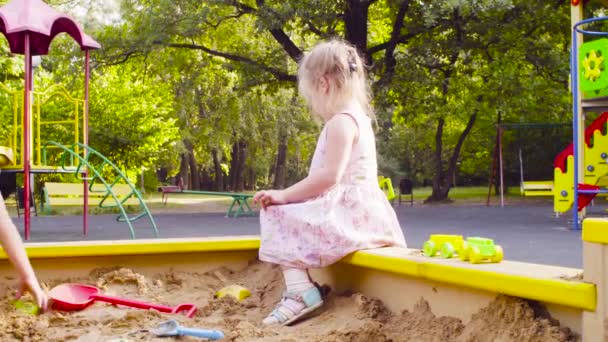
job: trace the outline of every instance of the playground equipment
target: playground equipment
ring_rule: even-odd
[[[13,164],[14,160],[13,151],[14,150],[9,147],[4,146],[0,146],[0,167],[5,167],[5,166]]]
[[[7,39],[12,53],[25,55],[25,72],[23,93],[3,87],[0,91],[5,93],[3,99],[9,103],[2,103],[5,109],[12,108],[12,120],[4,120],[3,124],[9,126],[12,132],[7,146],[0,146],[0,166],[3,172],[20,172],[24,174],[24,203],[30,203],[32,174],[57,172],[66,173],[75,173],[83,183],[83,233],[87,236],[88,226],[88,196],[94,185],[103,184],[103,199],[100,204],[103,207],[117,207],[121,213],[117,220],[127,222],[134,239],[133,221],[145,216],[150,219],[155,234],[159,235],[155,223],[139,193],[118,168],[98,152],[88,146],[88,111],[90,64],[90,50],[99,49],[100,45],[84,33],[76,21],[52,8],[40,0],[13,0],[0,8],[0,31]],[[84,52],[85,57],[84,74],[84,99],[75,99],[63,88],[56,86],[41,92],[32,92],[33,78],[32,56],[48,55],[50,43],[59,33],[66,33],[76,41]],[[112,188],[120,183],[125,183],[133,191],[126,197],[137,198],[143,211],[130,217],[123,206],[123,197],[119,200]],[[63,101],[65,112],[61,116],[56,113],[44,114],[44,105],[52,101]],[[24,223],[25,239],[29,239],[30,231],[30,205],[25,205]],[[112,180],[104,178],[109,167],[113,172]],[[64,131],[63,137],[68,136],[67,140],[57,140],[63,136],[56,131]],[[50,157],[51,151],[57,152],[55,158]],[[60,165],[53,165],[55,161],[60,161]],[[106,199],[111,199],[115,202],[111,204]]]
[[[602,113],[583,133],[585,112],[591,112],[601,113],[608,110],[608,74],[605,60],[608,56],[608,39],[598,39],[581,45],[583,35],[599,37],[608,37],[608,32],[593,31],[582,29],[587,24],[606,21],[608,17],[603,17],[580,20],[582,16],[582,4],[573,2],[572,14],[573,28],[572,32],[571,67],[571,80],[573,100],[573,144],[565,150],[555,160],[555,170],[556,186],[558,181],[560,188],[555,195],[555,210],[560,213],[573,207],[573,229],[578,230],[581,222],[585,215],[585,207],[598,194],[608,193],[608,189],[601,189],[605,183],[602,179],[607,173],[608,166],[606,160],[608,156],[607,138],[603,131],[607,123],[608,113]],[[572,177],[571,181],[567,179]]]
[[[387,197],[388,200],[391,201],[396,197],[392,183],[391,179],[383,176],[378,176],[378,180],[379,186],[385,193]]]
[[[44,55],[48,53],[50,43],[56,35],[64,32],[76,40],[85,54],[85,80],[83,117],[85,123],[83,127],[84,144],[87,144],[87,119],[89,88],[88,89],[89,73],[90,50],[100,48],[100,45],[84,33],[75,21],[48,6],[40,0],[13,0],[0,8],[0,18],[4,24],[0,26],[0,31],[7,39],[12,53],[25,55],[25,70],[23,100],[23,119],[21,123],[22,131],[21,153],[22,167],[15,170],[24,174],[24,202],[28,204],[31,193],[30,175],[32,166],[31,159],[31,148],[32,142],[31,119],[32,56]],[[24,218],[25,239],[29,239],[30,229],[30,206],[26,204]],[[85,203],[84,217],[83,221],[85,233],[87,228],[87,208]]]
[[[495,245],[492,239],[477,237],[469,237],[463,244],[462,249],[462,253],[459,253],[460,260],[469,261],[473,264],[480,263],[484,261],[489,261],[493,263],[497,263],[502,261],[504,255],[502,247],[498,245]]]
[[[135,232],[132,222],[144,217],[148,218],[155,234],[158,238],[158,232],[156,224],[147,206],[140,193],[126,177],[119,168],[100,153],[89,146],[79,143],[74,144],[70,148],[52,141],[50,141],[45,144],[43,151],[43,159],[46,159],[46,154],[47,148],[52,147],[63,149],[61,160],[61,167],[65,169],[68,161],[78,160],[77,166],[75,172],[77,175],[88,174],[92,176],[81,179],[88,183],[89,185],[85,192],[99,193],[101,196],[98,206],[102,208],[118,208],[121,214],[117,217],[117,221],[124,222],[128,225],[132,238],[135,238]],[[139,213],[129,216],[124,206],[127,202],[132,200],[136,200],[141,210]],[[122,185],[127,188],[130,192],[120,197],[115,189]],[[113,179],[107,179],[107,174],[113,175]],[[76,151],[84,150],[84,156]],[[84,168],[88,171],[85,173],[81,172]],[[98,184],[103,185],[100,187],[93,187]]]
[[[253,197],[253,194],[229,192],[206,191],[192,190],[186,190],[180,185],[178,186],[161,186],[157,189],[162,193],[162,203],[166,205],[168,200],[169,194],[176,194],[199,195],[213,196],[228,197],[232,198],[232,202],[227,211],[226,217],[230,217],[237,218],[241,216],[254,216],[255,213],[250,206],[248,200]]]
[[[523,131],[527,131],[542,130],[543,133],[549,130],[562,129],[571,126],[565,123],[530,123],[501,123],[496,126],[496,140],[494,148],[493,158],[489,180],[488,193],[486,205],[490,205],[491,194],[497,171],[499,177],[498,182],[500,189],[500,203],[503,207],[505,202],[504,197],[505,189],[504,180],[504,162],[503,158],[504,136],[505,131],[517,131],[518,135]],[[554,181],[550,180],[527,180],[525,176],[524,168],[524,160],[525,154],[522,149],[522,145],[520,142],[517,149],[519,168],[520,194],[526,197],[542,197],[546,196],[551,197],[554,195]]]
[[[42,152],[45,142],[50,140],[57,141],[67,146],[85,141],[85,133],[84,100],[72,97],[66,89],[59,85],[54,85],[40,92],[32,92],[32,114],[30,127],[31,159],[30,171],[39,173],[46,172],[73,172],[76,165],[70,165],[71,170],[62,168],[44,162],[42,158]],[[23,144],[24,140],[23,117],[24,109],[22,92],[10,89],[5,85],[0,83],[0,98],[3,110],[7,112],[11,110],[12,115],[5,115],[3,125],[11,131],[10,137],[4,142],[7,146],[4,148],[15,156],[2,168],[6,172],[24,170],[24,149]],[[50,113],[45,110],[50,103],[61,109],[60,113]]]
[[[608,135],[603,133],[604,128],[608,122],[608,112],[605,112],[592,122],[585,131],[585,137],[583,149],[584,153],[584,164],[583,183],[578,185],[578,190],[599,190],[601,186],[606,185],[606,178],[608,175],[608,164],[605,162],[608,157]],[[554,167],[555,190],[554,195],[554,212],[559,213],[566,212],[571,209],[574,203],[574,145],[571,144],[555,158]],[[577,211],[581,211],[593,198],[596,194],[590,194],[582,193],[578,197]]]
[[[429,238],[423,245],[423,252],[425,256],[431,257],[435,256],[439,251],[442,258],[452,258],[454,255],[454,253],[461,254],[464,242],[462,235],[450,235],[432,234]]]

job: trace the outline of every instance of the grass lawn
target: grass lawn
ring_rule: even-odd
[[[455,187],[451,189],[449,193],[449,197],[454,200],[459,199],[486,199],[488,192],[488,186],[473,186],[471,187]],[[414,189],[414,200],[424,200],[430,195],[432,191],[432,187],[422,187]],[[517,188],[517,193],[515,193],[515,189],[511,189],[513,193],[508,193],[504,196],[509,197],[521,197]]]
[[[168,202],[166,205],[162,203],[162,197],[160,193],[156,192],[144,193],[144,199],[148,207],[152,213],[183,212],[198,212],[203,211],[210,212],[226,212],[233,198],[220,196],[204,195],[182,194],[170,194]],[[449,193],[449,198],[456,204],[472,205],[475,204],[485,204],[487,199],[488,186],[476,186],[474,187],[456,187],[451,189]],[[511,193],[506,194],[505,198],[508,203],[519,202],[552,203],[552,198],[548,197],[541,197],[525,198],[520,195],[518,188],[510,188]],[[71,206],[69,207],[54,207],[50,215],[82,215],[82,206]],[[414,188],[414,199],[416,204],[420,204],[433,192],[431,187]],[[119,212],[116,208],[110,209],[103,209],[93,206],[89,208],[91,214],[110,214]],[[16,207],[16,203],[13,196],[6,201],[9,211],[12,216],[17,216]],[[491,200],[492,205],[496,205],[499,201],[499,197],[492,195]],[[127,208],[129,212],[138,212],[138,207]],[[39,210],[40,216],[45,214]]]

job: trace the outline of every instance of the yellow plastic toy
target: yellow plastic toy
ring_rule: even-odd
[[[393,186],[392,187],[392,182],[390,178],[386,178],[383,176],[378,176],[378,180],[380,188],[384,191],[385,191],[388,200],[391,201],[396,197]]]
[[[423,252],[425,256],[432,257],[436,255],[439,251],[442,258],[452,258],[456,252],[459,256],[461,254],[463,247],[464,240],[462,235],[451,235],[433,234],[429,236],[429,240],[424,243],[423,248]]]
[[[473,264],[477,264],[486,261],[497,263],[503,260],[504,255],[502,247],[498,245],[495,245],[492,239],[477,237],[469,237],[463,245],[463,251],[459,255],[460,259],[464,261],[469,261]]]
[[[40,309],[35,303],[27,301],[19,300],[12,302],[16,309],[20,311],[28,314],[35,315],[39,314],[40,310]]]
[[[224,297],[226,296],[230,296],[240,301],[250,296],[251,292],[246,288],[242,286],[238,285],[230,285],[223,288],[216,292],[215,297],[219,299]]]

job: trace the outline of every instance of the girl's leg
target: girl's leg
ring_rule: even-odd
[[[309,289],[315,285],[312,283],[309,275],[307,269],[290,268],[282,266],[281,268],[284,276],[286,287],[286,292],[301,292]]]
[[[263,323],[268,325],[275,324],[288,324],[296,319],[318,307],[323,303],[318,290],[312,282],[306,269],[290,268],[282,267],[284,277],[286,286],[286,294],[278,306],[269,316],[264,319]]]

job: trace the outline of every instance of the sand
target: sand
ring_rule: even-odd
[[[14,280],[7,279],[0,284],[0,294],[4,298],[0,303],[0,341],[7,341],[173,341],[196,341],[201,340],[189,337],[173,338],[157,338],[146,330],[167,319],[176,318],[183,326],[222,330],[226,336],[225,341],[324,341],[330,342],[407,341],[453,341],[458,342],[481,341],[516,342],[535,341],[580,341],[579,337],[550,317],[543,307],[533,302],[502,296],[497,297],[489,306],[479,311],[466,325],[456,318],[435,316],[422,297],[412,312],[392,313],[378,300],[355,293],[329,293],[324,306],[317,315],[292,327],[262,327],[261,320],[277,303],[283,290],[281,273],[276,266],[255,262],[242,271],[234,273],[224,268],[203,274],[171,271],[147,277],[125,268],[103,269],[92,270],[87,278],[55,279],[44,284],[50,288],[63,282],[76,282],[94,285],[103,288],[103,293],[169,305],[187,302],[195,303],[200,308],[193,318],[114,306],[97,303],[83,311],[68,313],[52,311],[37,317],[16,310],[9,300]],[[215,290],[232,283],[243,285],[252,291],[252,296],[240,302],[231,298],[213,299]]]

